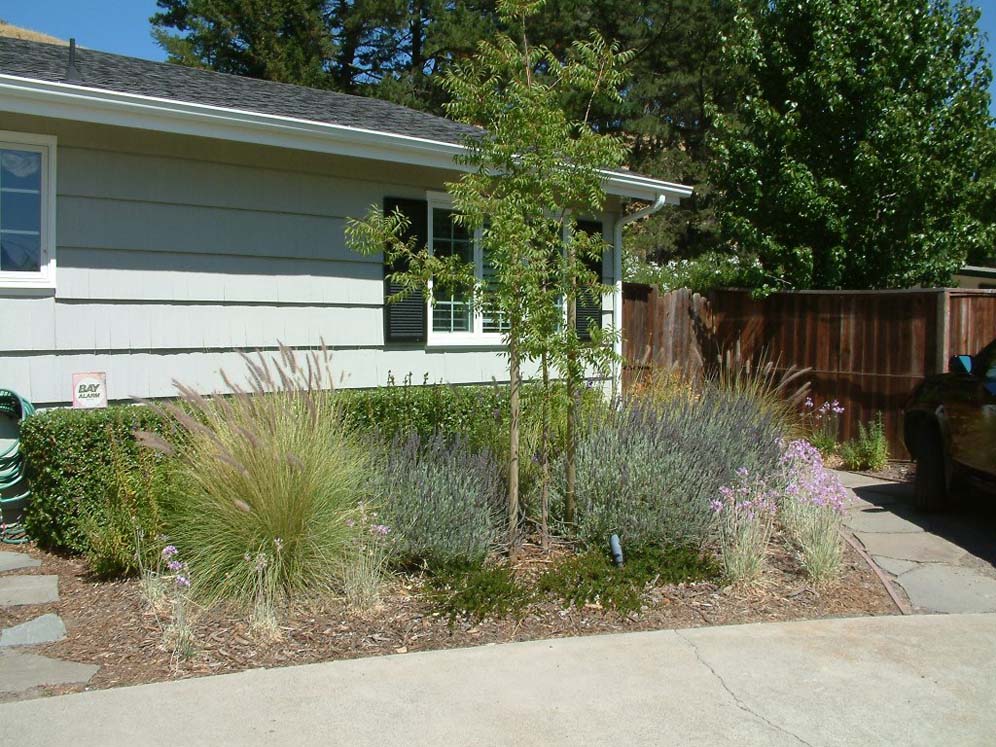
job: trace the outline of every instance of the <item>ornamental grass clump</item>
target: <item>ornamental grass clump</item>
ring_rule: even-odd
[[[732,585],[743,585],[756,581],[763,571],[768,544],[772,533],[777,507],[777,491],[773,490],[766,478],[752,473],[746,468],[737,468],[734,484],[719,488],[719,498],[711,500],[710,507],[715,517],[720,549],[720,555],[725,577]]]
[[[785,488],[779,511],[779,518],[788,535],[798,551],[800,562],[807,575],[817,584],[828,583],[839,576],[843,551],[840,529],[847,492],[836,476],[824,467],[820,451],[805,440],[797,440],[788,444],[782,458],[785,477]]]
[[[354,562],[362,527],[362,506],[370,491],[373,464],[367,450],[343,426],[333,398],[326,391],[333,385],[328,352],[312,352],[302,366],[289,349],[281,347],[279,359],[247,356],[248,390],[234,383],[223,374],[232,396],[203,397],[188,387],[177,384],[185,406],[164,406],[186,432],[187,442],[179,458],[178,483],[169,529],[170,540],[180,549],[192,572],[192,594],[200,600],[231,600],[251,608],[254,621],[264,628],[272,625],[275,606],[287,596],[299,593],[337,594],[342,592],[344,569]]]
[[[639,397],[580,437],[577,449],[577,519],[571,526],[563,521],[563,483],[558,480],[553,484],[554,508],[559,512],[561,533],[578,538],[591,547],[603,547],[612,533],[619,533],[625,547],[653,545],[671,547],[702,546],[711,534],[714,516],[709,503],[734,479],[736,466],[745,466],[751,474],[766,475],[778,472],[782,426],[774,415],[761,409],[749,393],[727,389],[708,381],[696,397],[676,397],[666,407]]]
[[[451,439],[438,434],[428,439],[413,434],[403,439],[396,439],[385,455],[381,472],[380,498],[383,515],[394,531],[396,557],[404,564],[425,564],[431,566],[447,566],[455,563],[480,564],[496,545],[504,529],[502,508],[504,489],[501,467],[488,450],[474,450],[461,438]]]

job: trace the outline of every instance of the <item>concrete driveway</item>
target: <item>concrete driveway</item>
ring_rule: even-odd
[[[330,745],[549,745],[553,744],[782,745],[992,745],[996,725],[996,615],[933,615],[830,620],[638,633],[522,643],[308,665],[17,702],[0,706],[2,730],[16,745]]]

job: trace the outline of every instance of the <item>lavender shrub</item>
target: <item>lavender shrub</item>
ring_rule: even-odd
[[[418,434],[403,440],[397,438],[385,456],[382,472],[381,505],[383,516],[394,532],[398,556],[405,562],[424,562],[430,565],[443,565],[453,563],[480,563],[495,546],[502,530],[502,505],[503,485],[500,466],[489,451],[472,451],[462,439],[445,439],[441,434],[424,441]]]
[[[639,398],[580,437],[577,449],[577,520],[573,526],[560,525],[561,531],[592,546],[603,547],[611,533],[618,533],[626,546],[701,546],[711,535],[714,515],[709,503],[719,495],[720,488],[733,482],[738,465],[747,468],[752,475],[776,474],[779,467],[781,428],[776,418],[762,410],[750,395],[707,384],[697,398],[676,398],[663,407]],[[560,478],[552,485],[553,507],[562,516],[564,486]],[[554,475],[563,475],[562,463],[555,466]]]

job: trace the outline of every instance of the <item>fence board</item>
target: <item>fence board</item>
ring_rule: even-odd
[[[952,354],[977,352],[996,335],[996,291],[955,289],[922,289],[903,291],[807,291],[778,293],[759,301],[744,291],[715,291],[703,296],[682,289],[663,294],[648,286],[625,283],[623,325],[624,387],[629,388],[654,369],[676,369],[697,378],[713,370],[724,351],[736,351],[742,360],[755,360],[763,354],[783,367],[811,368],[810,379],[816,400],[836,398],[847,408],[841,422],[841,438],[852,438],[857,432],[857,425],[882,412],[894,456],[907,456],[901,437],[901,409],[922,377],[940,372]]]

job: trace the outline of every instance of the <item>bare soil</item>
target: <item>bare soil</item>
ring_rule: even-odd
[[[399,576],[391,585],[378,608],[362,613],[349,610],[341,601],[302,601],[282,609],[277,639],[255,636],[245,614],[219,607],[194,611],[191,618],[196,650],[189,657],[179,657],[164,635],[169,613],[154,610],[144,598],[138,580],[100,581],[91,577],[83,560],[56,556],[31,547],[25,548],[43,561],[41,567],[16,573],[58,574],[60,581],[60,601],[54,604],[0,609],[0,628],[19,623],[46,612],[59,613],[68,628],[66,640],[30,649],[35,653],[79,662],[100,664],[100,670],[85,689],[98,689],[240,671],[248,669],[528,640],[606,633],[832,617],[897,614],[897,609],[877,577],[856,552],[847,546],[842,578],[830,588],[814,589],[802,574],[790,550],[776,540],[771,550],[767,570],[760,582],[748,589],[725,588],[708,582],[648,587],[641,612],[625,615],[592,604],[578,610],[551,599],[531,604],[519,618],[450,621],[436,610],[421,592],[423,581],[419,576]],[[565,551],[546,552],[529,543],[508,561],[524,583],[534,579]],[[62,693],[84,688],[61,686],[30,695]]]

